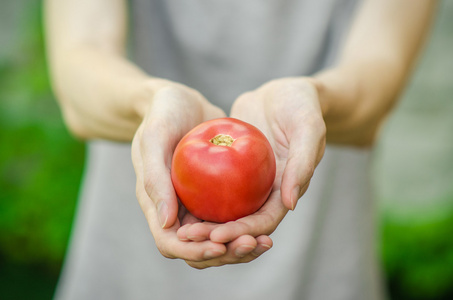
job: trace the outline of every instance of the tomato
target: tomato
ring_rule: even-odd
[[[221,223],[234,220],[256,212],[266,201],[272,188],[276,172],[276,164],[273,149],[263,133],[252,125],[234,118],[223,118],[207,121],[194,128],[181,139],[176,148],[172,159],[171,176],[175,190],[182,204],[195,216],[203,220]]]

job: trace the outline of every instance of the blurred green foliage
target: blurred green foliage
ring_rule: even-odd
[[[384,212],[382,216],[382,257],[387,278],[387,284],[393,299],[434,300],[453,300],[453,209],[449,209],[442,217],[426,219],[421,222],[416,220],[403,220],[394,217],[389,213]]]
[[[31,299],[25,295],[20,297],[29,287],[36,286],[33,290],[38,297],[41,289],[44,296],[51,294],[60,269],[69,236],[84,160],[84,145],[70,136],[63,124],[59,110],[51,92],[44,51],[44,43],[42,31],[40,2],[34,1],[29,4],[22,18],[24,23],[18,40],[20,51],[1,58],[0,63],[0,254],[0,290],[6,292],[0,298],[7,296],[9,290],[14,289],[14,299]]]
[[[20,38],[20,51],[0,60],[0,289],[3,294],[1,299],[50,299],[54,289],[68,240],[82,172],[85,151],[84,144],[71,137],[64,126],[59,110],[51,91],[46,64],[42,30],[40,1],[30,1],[26,7],[23,31]],[[421,223],[404,221],[383,213],[382,222],[383,243],[382,256],[392,299],[453,299],[453,208],[442,217]]]

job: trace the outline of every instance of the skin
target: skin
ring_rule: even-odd
[[[99,138],[120,141],[132,141],[132,159],[137,177],[137,197],[159,250],[165,257],[183,259],[191,266],[199,269],[227,264],[251,262],[273,246],[270,235],[289,211],[295,209],[298,200],[308,188],[312,176],[323,155],[326,142],[361,147],[371,147],[378,136],[379,130],[403,90],[432,20],[437,2],[432,0],[365,0],[357,15],[337,65],[312,77],[280,78],[266,83],[254,90],[238,96],[232,108],[231,116],[253,124],[266,134],[274,150],[277,160],[277,172],[272,193],[264,206],[255,214],[224,224],[202,223],[178,204],[169,174],[172,153],[179,139],[192,128],[203,121],[225,116],[224,112],[210,103],[198,91],[178,83],[151,77],[125,58],[125,48],[127,4],[125,0],[46,0],[45,15],[48,54],[53,86],[68,127],[75,135],[83,139]]]

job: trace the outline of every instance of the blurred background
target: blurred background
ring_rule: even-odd
[[[35,0],[0,1],[0,299],[50,299],[55,288],[70,232],[85,155],[84,144],[70,136],[63,123],[51,89],[45,60],[42,22],[41,1]],[[453,1],[443,0],[440,6],[439,13],[430,38],[407,89],[394,113],[384,128],[382,138],[376,148],[373,173],[380,210],[381,247],[380,251],[386,277],[386,284],[392,299],[453,299],[453,27]]]

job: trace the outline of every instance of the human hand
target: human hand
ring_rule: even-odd
[[[137,178],[136,191],[138,200],[154,237],[157,247],[163,256],[170,258],[181,258],[188,261],[202,261],[211,259],[227,252],[227,247],[221,243],[216,243],[208,240],[201,242],[187,242],[179,240],[176,235],[176,231],[182,224],[195,223],[200,221],[186,211],[184,207],[180,207],[170,177],[171,160],[173,152],[178,142],[187,132],[200,123],[215,118],[226,116],[220,109],[212,105],[198,92],[185,86],[164,80],[154,79],[149,82],[151,93],[150,105],[142,107],[143,120],[133,139],[132,146],[132,159]]]
[[[307,78],[284,78],[267,83],[254,91],[243,94],[238,98],[233,106],[231,116],[255,125],[265,134],[274,149],[277,165],[277,172],[272,192],[267,201],[260,210],[253,214],[232,222],[221,224],[208,223],[190,224],[183,226],[178,232],[178,237],[182,240],[193,240],[202,241],[209,240],[220,243],[227,243],[245,235],[249,235],[253,237],[264,236],[268,237],[276,228],[286,214],[289,208],[294,210],[298,200],[307,190],[312,176],[324,153],[326,129],[314,82]]]
[[[273,192],[281,190],[280,196],[283,206],[288,209],[294,210],[298,200],[306,191],[316,168],[323,156],[326,143],[326,127],[324,122],[315,84],[311,78],[283,78],[265,84],[256,90],[242,95],[238,98],[233,107],[231,116],[245,121],[256,126],[265,134],[272,146],[276,155],[277,171]]]

